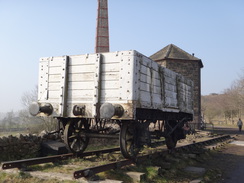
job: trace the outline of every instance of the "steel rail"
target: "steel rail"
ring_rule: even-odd
[[[56,162],[65,160],[69,158],[78,157],[80,158],[93,155],[97,155],[101,154],[108,153],[116,151],[120,151],[120,148],[116,147],[118,148],[112,148],[108,149],[100,150],[85,152],[78,156],[77,156],[72,153],[65,154],[59,155],[50,156],[37,158],[33,158],[20,160],[3,162],[2,165],[2,169],[6,169],[17,168],[21,169],[22,168],[26,168],[27,166],[40,164],[45,163]]]
[[[20,169],[28,167],[28,166],[40,164],[54,162],[62,161],[67,159],[76,157],[81,158],[89,156],[95,155],[99,156],[100,154],[109,153],[117,151],[120,151],[120,149],[118,146],[117,148],[113,148],[101,150],[91,151],[85,152],[77,156],[72,153],[58,155],[43,157],[26,159],[13,161],[2,162],[2,169],[9,169],[16,168]],[[165,141],[156,141],[158,142],[153,142],[151,145],[155,146],[153,147],[165,144]]]
[[[45,163],[54,162],[62,160],[64,160],[68,159],[68,158],[73,156],[73,153],[69,153],[69,154],[58,155],[45,157],[35,158],[25,159],[21,160],[11,161],[3,162],[2,165],[2,169],[6,169],[17,168],[21,169],[22,168],[26,168],[27,166],[39,164]]]
[[[123,166],[128,165],[141,161],[143,161],[149,158],[155,158],[163,155],[168,153],[168,151],[169,150],[165,149],[158,152],[157,152],[150,154],[139,156],[135,159],[129,159],[116,162],[104,165],[98,166],[93,167],[81,170],[75,171],[73,174],[74,178],[77,179],[83,177],[89,177],[97,173],[110,170],[113,169],[121,168]],[[186,150],[190,150],[193,148],[198,147],[202,148],[203,146],[207,146],[207,145],[225,141],[231,138],[230,135],[223,135],[225,136],[217,137],[204,141],[199,142],[178,147],[175,148],[176,151]]]
[[[162,155],[167,153],[167,150],[165,150],[160,152],[159,152],[136,157],[135,159],[128,159],[111,163],[104,165],[97,166],[81,170],[75,171],[73,174],[74,178],[77,179],[83,177],[89,177],[97,173],[98,173],[106,171],[113,169],[117,169],[122,167],[128,165],[142,161],[143,161],[149,158],[155,158]]]

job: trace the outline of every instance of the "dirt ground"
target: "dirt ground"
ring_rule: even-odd
[[[214,133],[218,133],[229,134],[233,137],[234,137],[234,141],[218,151],[218,152],[214,154],[210,161],[206,162],[205,166],[220,170],[221,174],[221,179],[218,183],[243,183],[244,181],[244,131],[240,132],[235,128],[231,128],[215,127]]]

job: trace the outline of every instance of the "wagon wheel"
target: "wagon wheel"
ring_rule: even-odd
[[[89,140],[89,139],[86,135],[85,137],[85,133],[88,129],[88,126],[86,121],[83,121],[71,120],[66,124],[64,132],[64,141],[71,152],[77,154],[81,154],[86,148],[88,144]]]
[[[177,137],[176,130],[172,131],[173,127],[176,125],[176,121],[171,120],[171,121],[166,122],[165,126],[166,134],[170,134],[168,135],[166,135],[165,140],[166,145],[169,150],[170,148],[170,150],[175,148],[177,143]]]
[[[123,122],[121,127],[120,136],[120,147],[122,155],[126,158],[134,158],[139,153],[140,149],[137,144],[136,141],[137,143],[136,127],[136,123],[135,123],[128,121],[127,122]]]

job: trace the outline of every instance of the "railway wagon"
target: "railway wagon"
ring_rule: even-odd
[[[150,145],[152,139],[164,137],[168,148],[170,149],[176,146],[177,140],[185,138],[185,127],[188,121],[193,120],[193,82],[179,74],[161,66],[149,58],[134,50],[128,51],[122,51],[69,56],[51,57],[40,58],[39,69],[38,96],[38,101],[33,102],[29,108],[30,114],[41,116],[51,116],[58,119],[59,129],[68,148],[74,153],[80,154],[86,149],[90,138],[118,138],[120,143],[120,148],[123,155],[127,158],[135,157],[143,145]],[[109,125],[117,124],[120,129],[111,131]],[[154,129],[150,128],[153,124]]]

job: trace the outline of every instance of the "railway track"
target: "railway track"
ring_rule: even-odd
[[[89,177],[100,172],[106,171],[108,170],[121,168],[121,167],[135,163],[143,161],[150,158],[154,158],[161,157],[169,152],[166,148],[159,151],[158,151],[143,155],[139,155],[136,159],[125,159],[111,163],[99,166],[96,166],[83,169],[73,172],[73,177],[76,179],[83,177]],[[7,169],[16,168],[22,169],[20,168],[26,168],[27,166],[45,163],[53,162],[57,162],[71,158],[76,157],[71,153],[67,154],[47,157],[22,160],[17,161],[3,162],[2,164],[2,168],[3,170]],[[210,148],[214,147],[214,144],[221,143],[222,143],[231,138],[229,135],[223,135],[199,142],[180,146],[176,148],[175,147],[175,151],[183,152],[190,151],[194,151],[194,149],[198,148]],[[107,149],[99,151],[95,151],[87,152],[83,153],[81,157],[84,157],[94,155],[99,155],[99,154],[115,152],[121,150],[118,148],[110,148],[112,149]],[[160,141],[154,146],[161,145],[165,142]]]
[[[27,168],[28,166],[40,164],[47,163],[54,163],[59,161],[68,160],[66,159],[71,158],[78,157],[71,153],[67,153],[69,154],[65,154],[59,155],[51,156],[36,158],[26,159],[13,161],[3,162],[2,165],[2,169],[10,169],[14,168],[23,169]],[[79,158],[82,158],[88,156],[97,155],[97,156],[101,154],[114,152],[116,151],[120,151],[120,148],[112,148],[108,149],[94,151],[84,152],[83,154],[79,155]]]
[[[89,177],[97,173],[113,169],[121,168],[122,166],[129,165],[138,161],[143,161],[149,158],[156,158],[166,154],[169,152],[167,149],[164,149],[164,150],[150,154],[143,155],[139,156],[135,159],[129,159],[116,162],[105,165],[93,167],[77,171],[75,171],[73,175],[75,179],[76,179],[83,177]],[[195,143],[182,146],[175,148],[176,151],[190,151],[196,148],[202,148],[206,147],[211,146],[216,143],[223,142],[231,138],[229,135],[225,135],[223,136],[214,138],[200,142]]]
[[[95,155],[98,156],[101,154],[110,153],[118,151],[120,151],[120,148],[118,147],[114,148],[92,151],[85,152],[81,154],[78,156],[76,156],[72,153],[58,155],[52,156],[43,157],[26,159],[20,160],[3,162],[2,165],[2,170],[15,168],[22,169],[26,169],[28,166],[41,164],[46,163],[53,163],[69,159],[70,158],[74,158],[76,157],[81,158]],[[165,141],[159,141],[152,143],[152,146],[156,147],[157,146],[166,144],[165,143]]]

